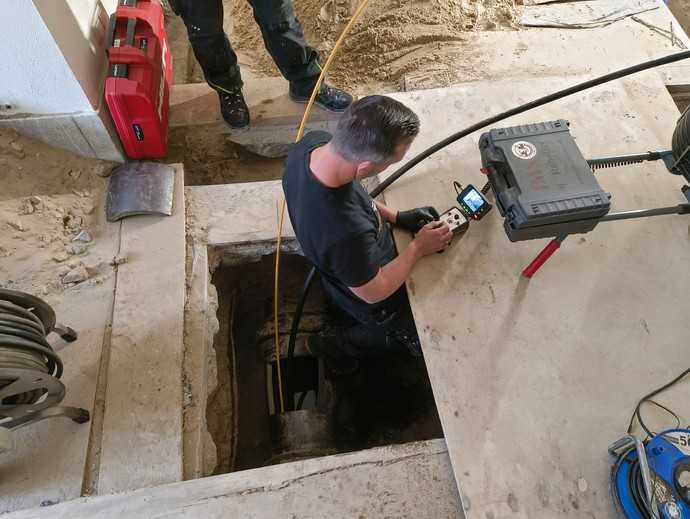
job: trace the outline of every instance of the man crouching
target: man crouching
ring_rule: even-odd
[[[360,183],[360,179],[379,174],[403,158],[419,131],[419,120],[416,114],[400,102],[386,96],[369,96],[354,102],[342,115],[333,136],[325,132],[311,132],[295,145],[287,158],[283,178],[283,187],[293,228],[304,254],[322,276],[324,287],[336,304],[356,321],[355,326],[324,332],[309,338],[308,348],[312,353],[324,356],[347,372],[356,366],[356,358],[375,356],[405,348],[415,355],[421,355],[420,344],[404,286],[405,281],[416,263],[424,256],[445,250],[452,238],[451,229],[437,221],[439,214],[431,207],[422,207],[405,211],[394,211],[371,198]],[[415,232],[414,240],[400,253],[396,251],[390,224]]]

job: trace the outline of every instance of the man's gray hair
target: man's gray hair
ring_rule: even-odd
[[[352,162],[359,162],[370,161],[376,163],[383,163],[393,157],[397,146],[403,142],[414,139],[419,132],[419,118],[414,112],[403,104],[387,96],[374,95],[361,98],[350,105],[342,115],[339,121],[331,143],[339,154],[345,159]]]

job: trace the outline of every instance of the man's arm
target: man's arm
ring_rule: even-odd
[[[389,297],[399,289],[406,280],[417,261],[426,255],[442,251],[446,249],[452,237],[452,233],[447,225],[436,222],[431,222],[422,228],[417,234],[415,238],[400,255],[380,269],[377,275],[371,280],[362,286],[349,288],[353,293],[368,304],[374,304],[384,300]]]
[[[396,224],[397,215],[397,211],[392,210],[385,205],[378,202],[379,201],[374,201],[383,219],[388,222],[392,224]]]

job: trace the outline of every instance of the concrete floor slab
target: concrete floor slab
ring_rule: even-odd
[[[412,517],[424,519],[463,519],[457,492],[452,478],[444,440],[432,441],[392,446],[257,469],[136,491],[125,494],[84,499],[48,508],[29,510],[8,515],[7,519],[51,518],[56,519],[77,519],[85,517],[143,519],[152,517],[217,519],[231,517],[251,519],[288,518],[313,519],[351,517],[363,519],[390,517]]]
[[[120,163],[125,161],[126,157],[123,153],[115,128],[107,108],[103,106],[97,111],[62,114],[40,115],[8,117],[0,119],[0,128],[13,128],[24,135],[85,157],[96,158]]]
[[[267,181],[213,186],[195,186],[186,189],[186,195],[190,209],[190,224],[196,234],[204,234],[204,241],[215,247],[242,243],[249,244],[275,240],[279,223],[281,203],[284,198],[281,181]],[[294,233],[286,210],[283,226],[283,238],[294,238]]]
[[[644,394],[674,377],[686,364],[690,332],[685,311],[690,279],[687,272],[690,256],[689,218],[677,216],[601,224],[591,234],[570,237],[530,283],[520,277],[520,272],[545,245],[545,240],[509,243],[496,209],[442,255],[434,255],[418,264],[408,282],[408,289],[453,467],[463,495],[468,518],[615,517],[608,492],[609,459],[606,446],[624,433],[633,405]],[[506,121],[497,127],[565,118],[585,156],[594,157],[668,148],[678,112],[658,75],[652,72],[582,93]],[[420,114],[422,130],[410,153],[410,157],[457,129],[564,86],[562,78],[527,81],[494,81],[469,84],[448,89],[394,95]],[[396,210],[431,204],[442,210],[456,204],[452,180],[483,185],[486,179],[479,171],[478,132],[427,159],[385,192],[388,204]],[[606,170],[597,174],[604,189],[612,193],[614,211],[682,203],[681,179],[668,173],[660,163],[641,166]],[[685,418],[690,417],[686,384],[663,396],[663,402]],[[409,235],[397,234],[400,247],[409,242]],[[655,429],[665,424],[656,417]]]
[[[69,288],[52,289],[46,296],[39,287],[51,280],[59,284],[58,271],[60,266],[50,259],[52,252],[47,248],[37,248],[33,240],[23,241],[22,260],[3,259],[3,284],[42,297],[55,309],[58,320],[74,328],[80,335],[75,343],[66,343],[52,334],[49,338],[65,365],[62,381],[66,387],[66,397],[61,404],[83,408],[93,413],[94,402],[102,347],[112,307],[114,284],[114,275],[109,263],[117,251],[120,224],[108,224],[103,213],[95,212],[85,221],[94,240],[89,247],[88,254],[79,258],[89,270],[91,276],[89,280]],[[53,418],[14,431],[14,449],[0,455],[0,513],[75,499],[81,495],[87,451],[92,423],[78,425],[65,418]],[[73,206],[76,198],[72,195],[47,196],[39,192],[45,202],[68,208]],[[16,200],[0,202],[0,207],[16,205]],[[96,189],[95,201],[104,199],[104,193]],[[50,218],[46,213],[35,213],[34,218]]]
[[[185,228],[184,175],[182,165],[174,165],[176,171],[173,213],[171,217],[139,216],[123,219],[120,257],[127,259],[119,268],[112,325],[112,334],[99,473],[97,487],[98,494],[119,492],[182,480],[182,386],[183,318],[185,298]]]

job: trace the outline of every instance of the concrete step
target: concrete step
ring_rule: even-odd
[[[245,130],[232,130],[226,125],[221,117],[217,93],[204,83],[174,85],[171,93],[170,128],[209,125],[217,127],[219,132],[227,133],[228,139],[260,155],[270,157],[278,157],[286,155],[290,145],[294,142],[306,105],[292,101],[288,96],[288,83],[281,78],[260,78],[250,72],[243,72],[245,83],[244,92],[251,116],[251,126]],[[340,115],[319,108],[315,106],[312,111],[308,122],[307,131],[320,130],[333,131]]]
[[[118,495],[82,499],[57,505],[8,514],[5,519],[75,519],[97,517],[104,519],[145,519],[164,516],[168,518],[199,517],[214,519],[233,517],[251,517],[257,519],[284,517],[297,517],[304,519],[331,517],[423,517],[458,519],[464,518],[443,439],[399,445],[388,446],[342,455],[330,456],[156,487]]]

